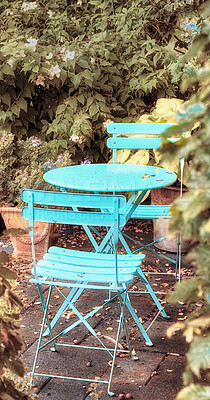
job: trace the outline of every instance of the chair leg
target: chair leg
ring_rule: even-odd
[[[125,302],[128,309],[131,315],[139,329],[143,336],[145,340],[147,346],[153,346],[153,344],[151,340],[143,326],[140,321],[131,304],[129,297],[127,295]]]
[[[169,318],[166,313],[164,309],[160,303],[158,299],[153,290],[148,281],[143,273],[139,267],[137,274],[136,272],[136,274],[141,280],[147,289],[149,293],[154,301],[159,310],[164,318]]]
[[[80,296],[83,291],[83,289],[73,288],[70,291],[69,295],[67,297],[64,301],[62,305],[57,312],[50,324],[51,329],[53,328],[59,319],[63,314],[63,313],[69,309],[69,302],[75,303]],[[45,331],[43,335],[44,336],[45,336],[49,335],[50,331],[49,326]]]
[[[127,329],[126,322],[124,316],[124,308],[126,304],[127,293],[127,289],[126,291],[122,296],[120,292],[118,292],[119,303],[120,305],[120,310],[121,310],[117,333],[114,351],[111,368],[109,380],[108,387],[107,391],[110,396],[114,396],[114,392],[113,392],[110,390],[112,381],[113,373],[114,368],[115,364],[116,357],[120,334],[123,324],[125,328],[127,342],[129,350],[130,358],[132,358],[132,354],[131,349],[129,337]]]
[[[46,303],[44,301],[40,285],[38,283],[37,286],[41,301],[44,313],[39,338],[35,355],[34,364],[33,363],[32,373],[31,377],[30,384],[32,384],[33,378],[35,374],[35,370],[39,352],[41,345],[44,330],[44,326],[47,319],[47,321],[48,325],[52,343],[53,343],[53,347],[54,351],[56,351],[56,347],[54,342],[51,330],[50,325],[47,314],[48,310],[49,303],[51,296],[52,290],[52,286],[50,286]]]

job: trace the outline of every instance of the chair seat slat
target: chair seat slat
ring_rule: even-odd
[[[64,270],[49,268],[45,267],[37,266],[37,276],[47,276],[47,277],[61,280],[78,281],[92,282],[103,283],[108,283],[113,284],[111,283],[115,282],[116,277],[115,272],[116,271],[112,270],[112,273],[107,274],[97,273],[93,273],[87,272],[81,273]],[[133,279],[133,273],[129,274],[119,273],[118,278],[118,282],[124,283],[128,283],[132,281]],[[32,270],[32,275],[34,272],[32,268]]]
[[[139,205],[133,213],[131,218],[136,219],[157,219],[161,217],[164,218],[169,218],[170,208],[168,205]]]
[[[55,260],[41,259],[37,264],[38,267],[43,268],[48,268],[62,272],[63,271],[82,274],[85,273],[96,274],[96,273],[104,275],[110,274],[114,275],[115,273],[115,269],[113,265],[104,265],[104,263],[103,263],[96,265],[81,265],[80,263],[76,264],[77,263],[74,264],[70,262],[65,263],[65,261],[60,262],[56,260],[54,261]],[[119,264],[118,272],[125,275],[129,273],[133,273],[137,270],[139,265],[130,265],[126,264],[122,266],[120,265]]]
[[[48,250],[48,254],[62,255],[66,255],[70,257],[78,257],[78,253],[81,260],[84,258],[87,259],[92,259],[96,261],[101,259],[101,253],[90,252],[74,250],[59,247],[55,246],[51,246]],[[126,261],[138,260],[141,261],[144,259],[145,255],[143,254],[118,254],[118,261],[120,264],[121,260]],[[114,254],[108,254],[102,253],[103,255],[103,260],[109,260],[114,261]]]
[[[80,258],[80,256],[68,256],[49,253],[46,253],[43,258],[45,261],[63,263],[71,265],[75,265],[84,267],[91,267],[91,268],[99,266],[97,265],[102,265],[104,269],[113,267],[114,259],[106,260],[101,257],[102,258],[92,259]],[[135,267],[135,268],[139,266],[141,262],[142,261],[137,258],[132,260],[132,259],[126,261],[118,259],[118,267],[121,268],[125,268],[127,269]]]

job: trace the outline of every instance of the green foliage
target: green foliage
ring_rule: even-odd
[[[45,153],[46,143],[35,137],[28,138],[24,140],[17,139],[14,134],[10,133],[8,134],[4,134],[0,139],[0,185],[2,189],[0,196],[1,204],[14,205],[22,205],[21,201],[20,194],[23,187],[40,189],[50,187],[41,179],[44,171],[50,168],[68,165],[71,161],[69,154],[65,152],[61,155],[55,158],[54,162],[50,159],[45,160]]]
[[[2,397],[6,393],[10,398],[19,399],[28,399],[27,395],[19,392],[14,386],[13,382],[9,379],[5,378],[4,372],[9,370],[16,375],[23,377],[24,375],[24,366],[18,355],[24,343],[22,336],[21,336],[18,328],[15,323],[19,318],[19,314],[22,304],[16,295],[12,292],[12,286],[16,278],[16,274],[5,266],[9,262],[9,257],[5,252],[1,252],[0,257],[0,344],[0,393]]]
[[[68,154],[68,163],[79,163],[85,158],[93,162],[103,162],[108,160],[108,150],[105,144],[106,134],[103,124],[108,119],[124,119],[131,120],[135,116],[154,104],[158,96],[176,96],[180,93],[179,80],[185,72],[182,67],[175,75],[179,54],[184,53],[189,44],[189,30],[187,26],[182,27],[182,21],[186,14],[195,10],[202,0],[173,0],[169,2],[162,0],[114,1],[114,11],[110,0],[76,1],[61,0],[57,1],[39,1],[29,2],[6,0],[0,3],[1,32],[0,47],[0,136],[12,135],[9,148],[0,149],[1,158],[6,159],[9,154],[7,167],[11,171],[9,176],[10,182],[15,182],[17,188],[23,187],[25,171],[17,177],[16,170],[23,171],[27,166],[26,175],[31,175],[32,170],[40,178],[40,166],[49,159],[55,163],[59,155]],[[27,160],[24,153],[31,137],[42,140],[38,157],[35,161],[31,153]],[[7,179],[5,173],[0,170],[0,179],[5,190],[4,197],[7,198]],[[9,201],[15,205],[17,191],[12,189]],[[22,151],[19,141],[26,141],[26,145],[22,144]],[[35,167],[31,168],[31,162],[36,162]]]
[[[209,134],[210,122],[210,68],[208,64],[210,36],[210,26],[208,21],[204,21],[200,34],[195,39],[184,59],[188,61],[192,58],[202,66],[194,71],[193,76],[183,82],[182,87],[184,91],[190,86],[195,92],[177,114],[177,121],[178,125],[171,128],[164,134],[163,156],[166,161],[178,157],[191,157],[192,160],[188,182],[190,191],[174,202],[172,210],[172,217],[170,221],[170,231],[174,232],[178,230],[182,233],[183,237],[190,239],[194,244],[192,249],[187,257],[197,266],[197,277],[184,280],[175,286],[175,291],[169,295],[169,300],[173,302],[182,301],[189,304],[195,301],[201,301],[204,305],[189,316],[184,322],[175,324],[169,332],[170,335],[173,329],[183,329],[187,341],[191,343],[187,358],[186,370],[184,374],[184,382],[186,386],[178,395],[177,400],[210,399],[209,387],[194,383],[195,375],[199,380],[202,374],[210,365],[210,288],[209,258],[210,254],[210,183],[209,179],[210,173],[210,138]],[[169,143],[172,135],[179,135],[180,139],[174,144]],[[182,133],[192,130],[192,136],[183,138]],[[210,1],[206,5],[210,7]]]
[[[204,387],[200,385],[190,384],[189,386],[185,388],[178,394],[177,399],[178,400],[201,400],[209,400],[210,396],[210,387]]]

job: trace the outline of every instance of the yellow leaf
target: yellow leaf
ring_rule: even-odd
[[[122,150],[118,150],[117,155],[117,163],[125,163],[125,162],[128,158],[131,152],[131,150],[129,149],[120,149]]]
[[[126,163],[131,164],[144,165],[148,164],[149,160],[149,154],[148,150],[138,150],[136,153],[127,159]]]
[[[111,327],[109,327],[105,330],[109,330],[112,331],[114,329]]]

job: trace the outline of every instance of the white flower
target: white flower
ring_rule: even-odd
[[[13,15],[13,11],[10,10],[12,9],[7,9],[6,12],[7,16],[12,15]]]
[[[48,55],[49,56],[46,56],[47,61],[48,60],[53,58],[53,53],[50,52]]]
[[[30,50],[35,51],[37,42],[37,40],[32,38],[31,36],[28,40],[27,38],[27,42],[29,43],[25,43],[25,47],[29,48]]]
[[[106,120],[103,124],[104,128],[106,129],[109,123],[113,123],[114,122],[110,120]]]
[[[36,2],[32,2],[28,3],[24,2],[22,3],[22,7],[25,12],[27,11],[34,10],[37,6]]]
[[[82,0],[78,0],[77,3],[77,5],[81,6],[82,4]]]
[[[73,60],[75,56],[75,52],[74,51],[70,51],[68,49],[63,57],[63,61],[66,62],[69,58],[69,60]]]
[[[77,142],[79,140],[79,136],[75,134],[74,133],[71,137],[71,139],[73,142]]]
[[[53,15],[53,13],[50,9],[48,12],[47,10],[47,13],[49,16],[50,19]]]
[[[51,81],[54,77],[55,75],[58,79],[60,76],[60,74],[61,70],[58,65],[54,65],[56,66],[51,66],[51,67],[48,71],[49,75],[49,79],[51,79]]]
[[[39,75],[38,75],[37,79],[33,81],[36,85],[40,85],[44,87],[45,85],[44,81],[45,79],[43,75],[41,74]]]
[[[12,67],[14,63],[15,59],[14,58],[10,58],[7,62],[7,64],[8,64]]]

